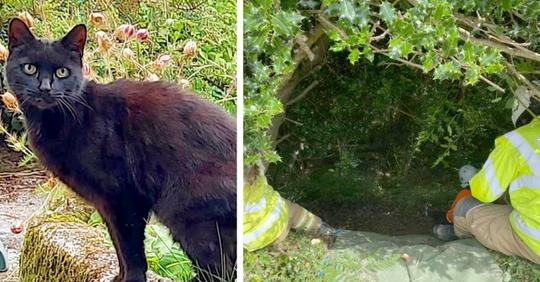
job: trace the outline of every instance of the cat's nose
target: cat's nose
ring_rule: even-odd
[[[39,90],[46,92],[49,92],[51,90],[51,86],[50,79],[46,78],[42,79],[39,86]]]

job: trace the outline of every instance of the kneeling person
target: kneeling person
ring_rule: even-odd
[[[532,122],[500,137],[495,140],[495,148],[490,154],[482,169],[470,180],[471,196],[464,197],[457,202],[453,211],[454,232],[459,238],[474,236],[483,246],[511,256],[516,255],[540,265],[540,119],[534,119]],[[509,190],[511,205],[491,204],[503,195],[506,190]]]
[[[267,183],[267,180],[261,170],[259,173],[248,173],[245,179],[244,190],[244,221],[243,225],[244,243],[244,248],[249,251],[254,251],[279,242],[285,239],[291,229],[302,230],[315,236],[321,237],[330,245],[334,242],[336,233],[335,229],[323,222],[320,218],[301,206],[285,199]]]

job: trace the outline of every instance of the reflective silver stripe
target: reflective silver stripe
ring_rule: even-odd
[[[533,227],[527,226],[527,225],[521,218],[516,210],[513,211],[513,216],[517,225],[519,229],[536,240],[540,240],[540,230],[532,228]]]
[[[520,153],[527,163],[535,175],[540,176],[540,159],[536,153],[534,148],[518,133],[516,131],[512,131],[504,135]]]
[[[512,192],[519,189],[523,187],[526,187],[534,189],[540,189],[540,177],[534,176],[522,176],[515,179],[511,182],[509,190]]]
[[[315,220],[315,216],[311,213],[309,213],[309,220],[308,225],[307,223],[305,227],[304,225],[304,228],[305,230],[309,230],[313,224]]]
[[[485,174],[487,182],[488,182],[489,188],[494,197],[497,197],[503,194],[503,193],[498,180],[496,176],[496,174],[492,161],[488,158],[483,167]]]
[[[252,204],[247,204],[245,208],[246,213],[253,213],[258,212],[262,210],[266,207],[266,200],[264,196],[263,196],[259,202]]]
[[[281,211],[282,200],[279,196],[275,206],[270,215],[258,228],[244,235],[244,244],[249,244],[255,240],[261,235],[265,232],[272,227],[279,218]]]
[[[307,210],[303,209],[302,210],[301,212],[302,214],[300,218],[297,223],[293,226],[294,229],[298,229],[303,224],[306,219],[307,215]]]

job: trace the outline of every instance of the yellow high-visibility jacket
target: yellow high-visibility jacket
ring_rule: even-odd
[[[243,231],[244,237],[243,243],[246,250],[251,251],[257,250],[265,247],[277,240],[282,233],[288,228],[288,209],[285,200],[268,184],[265,175],[260,175],[253,184],[245,183],[243,199],[244,207]]]
[[[473,197],[483,202],[492,202],[499,198],[508,188],[511,204],[514,209],[510,215],[510,220],[512,228],[529,248],[540,256],[540,119],[535,119],[528,124],[497,138],[495,142],[495,148],[490,154],[482,169],[471,179],[470,186]]]

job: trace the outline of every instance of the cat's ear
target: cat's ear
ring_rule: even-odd
[[[71,29],[66,36],[63,37],[61,41],[62,43],[65,47],[77,52],[82,56],[84,51],[85,41],[86,43],[87,30],[85,25],[83,24],[79,24]]]
[[[15,47],[35,40],[34,36],[25,23],[21,19],[15,18],[10,21],[8,31],[8,35],[9,43],[8,45],[10,50]]]

